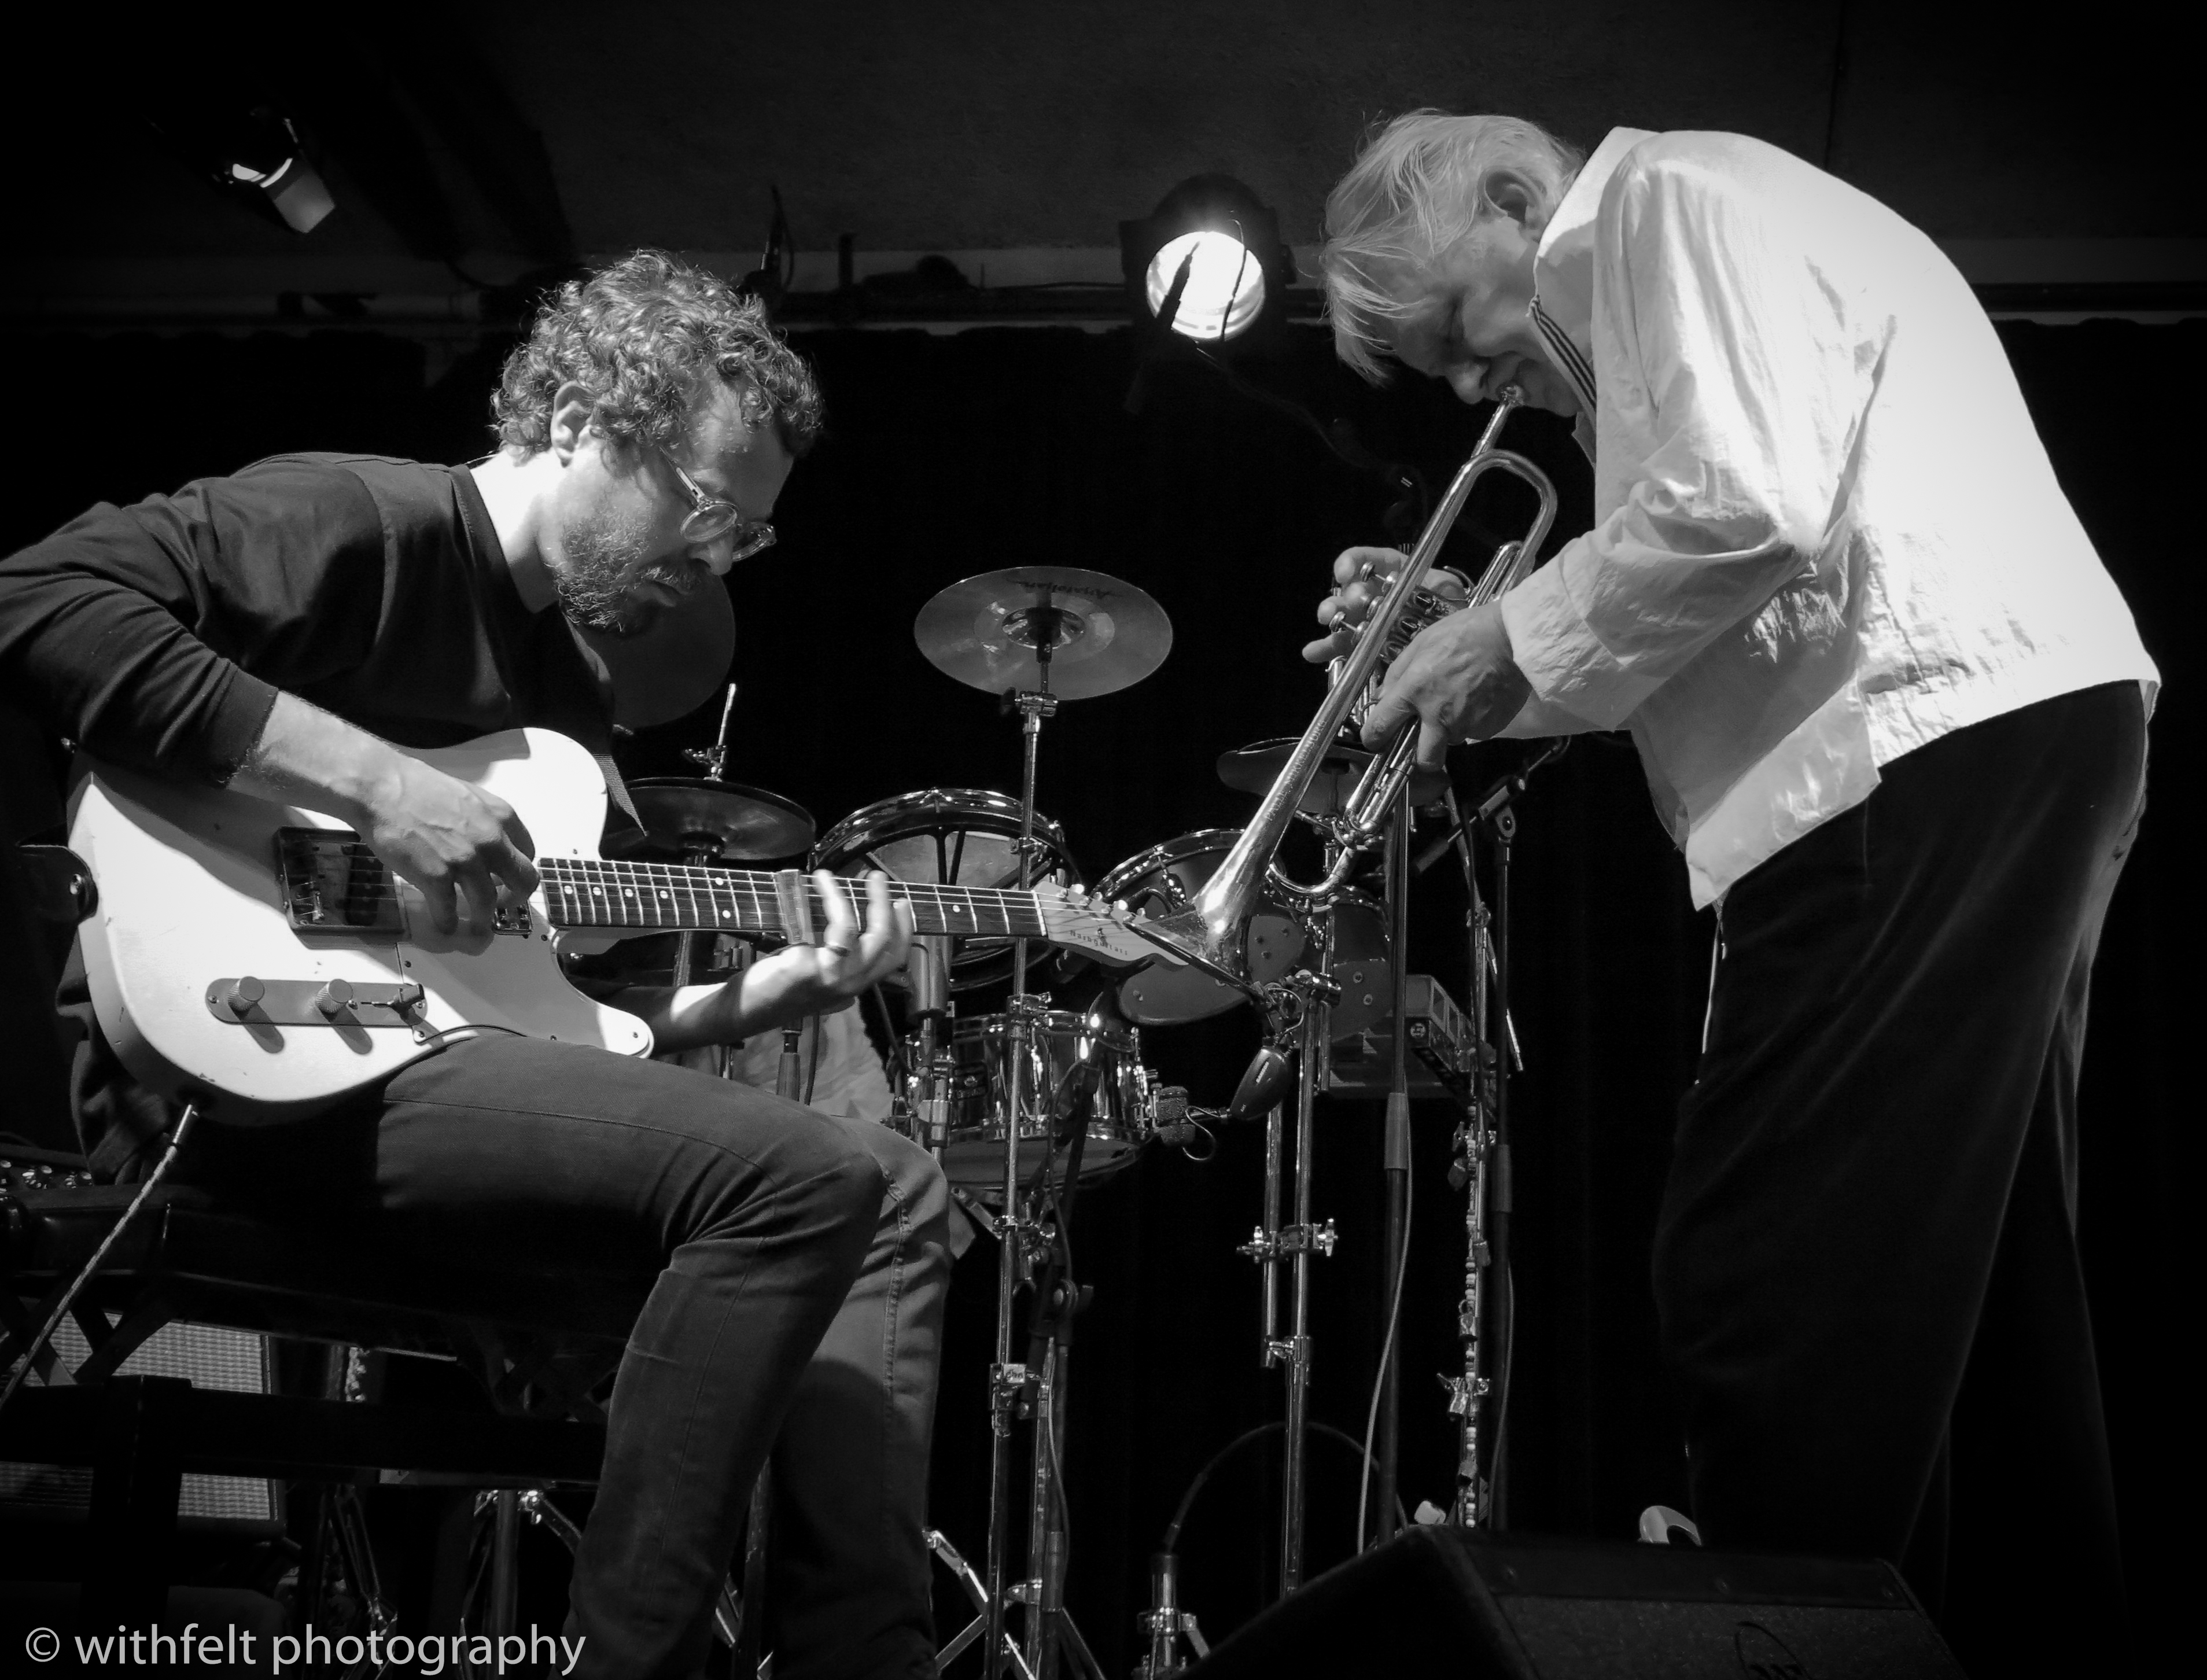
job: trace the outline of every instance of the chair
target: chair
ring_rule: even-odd
[[[535,1278],[471,1276],[466,1313],[453,1309],[448,1279],[360,1254],[314,1229],[241,1217],[191,1187],[161,1185],[69,1310],[87,1349],[74,1364],[48,1346],[35,1354],[35,1375],[0,1412],[0,1461],[90,1467],[93,1479],[80,1626],[146,1626],[160,1620],[176,1541],[180,1480],[186,1471],[263,1476],[322,1485],[372,1473],[511,1491],[593,1486],[604,1450],[604,1419],[590,1394],[613,1366],[643,1299],[635,1282],[568,1289],[548,1308]],[[326,1383],[320,1396],[222,1392],[171,1378],[118,1375],[124,1360],[162,1326],[176,1321],[221,1325],[324,1344],[458,1360],[477,1376],[491,1403],[481,1411],[398,1405],[344,1395],[342,1383]],[[0,1372],[9,1371],[137,1193],[135,1187],[93,1185],[81,1159],[63,1151],[0,1143]],[[74,856],[57,847],[14,847],[18,898],[48,924],[73,924],[93,908],[92,883]],[[321,1580],[320,1550],[344,1515],[326,1500],[312,1522],[302,1582]],[[499,1510],[509,1580],[516,1500],[508,1492]],[[297,1615],[312,1617],[311,1593],[302,1593]]]

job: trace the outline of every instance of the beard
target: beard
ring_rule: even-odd
[[[697,586],[701,568],[679,555],[647,565],[653,523],[649,518],[596,511],[579,516],[562,529],[562,562],[554,583],[565,616],[586,629],[621,635],[634,634],[647,627],[662,609],[659,603],[637,597],[634,588],[641,582],[655,582],[685,595]]]

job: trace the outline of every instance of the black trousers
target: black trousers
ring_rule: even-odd
[[[583,1641],[573,1680],[679,1680],[699,1672],[711,1640],[709,1615],[760,1468],[773,1450],[779,1498],[773,1550],[778,1674],[909,1677],[934,1673],[929,1556],[921,1534],[947,1254],[948,1192],[928,1154],[872,1122],[840,1119],[692,1070],[544,1040],[488,1037],[414,1063],[376,1096],[290,1127],[200,1129],[190,1175],[220,1196],[270,1217],[302,1219],[411,1275],[440,1276],[452,1312],[495,1317],[497,1300],[519,1287],[551,1303],[614,1288],[644,1295],[613,1385],[601,1480],[575,1562],[566,1635]]]
[[[1684,1101],[1657,1237],[1654,1276],[1666,1356],[1684,1399],[1694,1512],[1710,1545],[1889,1557],[1951,1628],[2026,1630],[2037,1655],[2082,1661],[2123,1623],[2121,1571],[2108,1448],[2077,1238],[2078,1082],[2093,958],[2105,911],[2144,806],[2146,729],[2138,685],[2120,683],[2064,696],[1951,734],[1889,764],[1871,798],[1796,842],[1736,884],[1724,901],[1707,1042],[1697,1082]],[[1975,1604],[1947,1605],[1949,1496],[1957,1467],[2011,1522],[1958,1525],[2014,1558],[1953,1557],[1978,1590]]]

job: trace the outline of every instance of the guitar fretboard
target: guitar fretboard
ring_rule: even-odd
[[[781,882],[773,873],[667,864],[554,858],[538,859],[547,912],[554,926],[672,930],[711,930],[789,937],[782,910]],[[972,937],[1045,937],[1045,924],[1035,893],[890,881],[891,897],[911,903],[917,932]],[[826,924],[825,904],[808,874],[792,882],[809,913],[814,938]],[[864,883],[852,882],[850,888],[863,918]]]

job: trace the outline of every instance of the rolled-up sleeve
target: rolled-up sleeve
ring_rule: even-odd
[[[1544,713],[1564,712],[1592,728],[1616,728],[1714,639],[1755,613],[1780,588],[1813,571],[1845,477],[1869,373],[1823,277],[1800,272],[1811,261],[1803,240],[1728,179],[1656,150],[1645,160],[1636,152],[1606,188],[1600,215],[1616,229],[1597,254],[1597,287],[1606,287],[1614,342],[1595,344],[1600,404],[1617,404],[1628,423],[1596,432],[1654,438],[1643,458],[1623,463],[1597,459],[1597,486],[1614,485],[1613,506],[1501,602],[1515,656]]]

